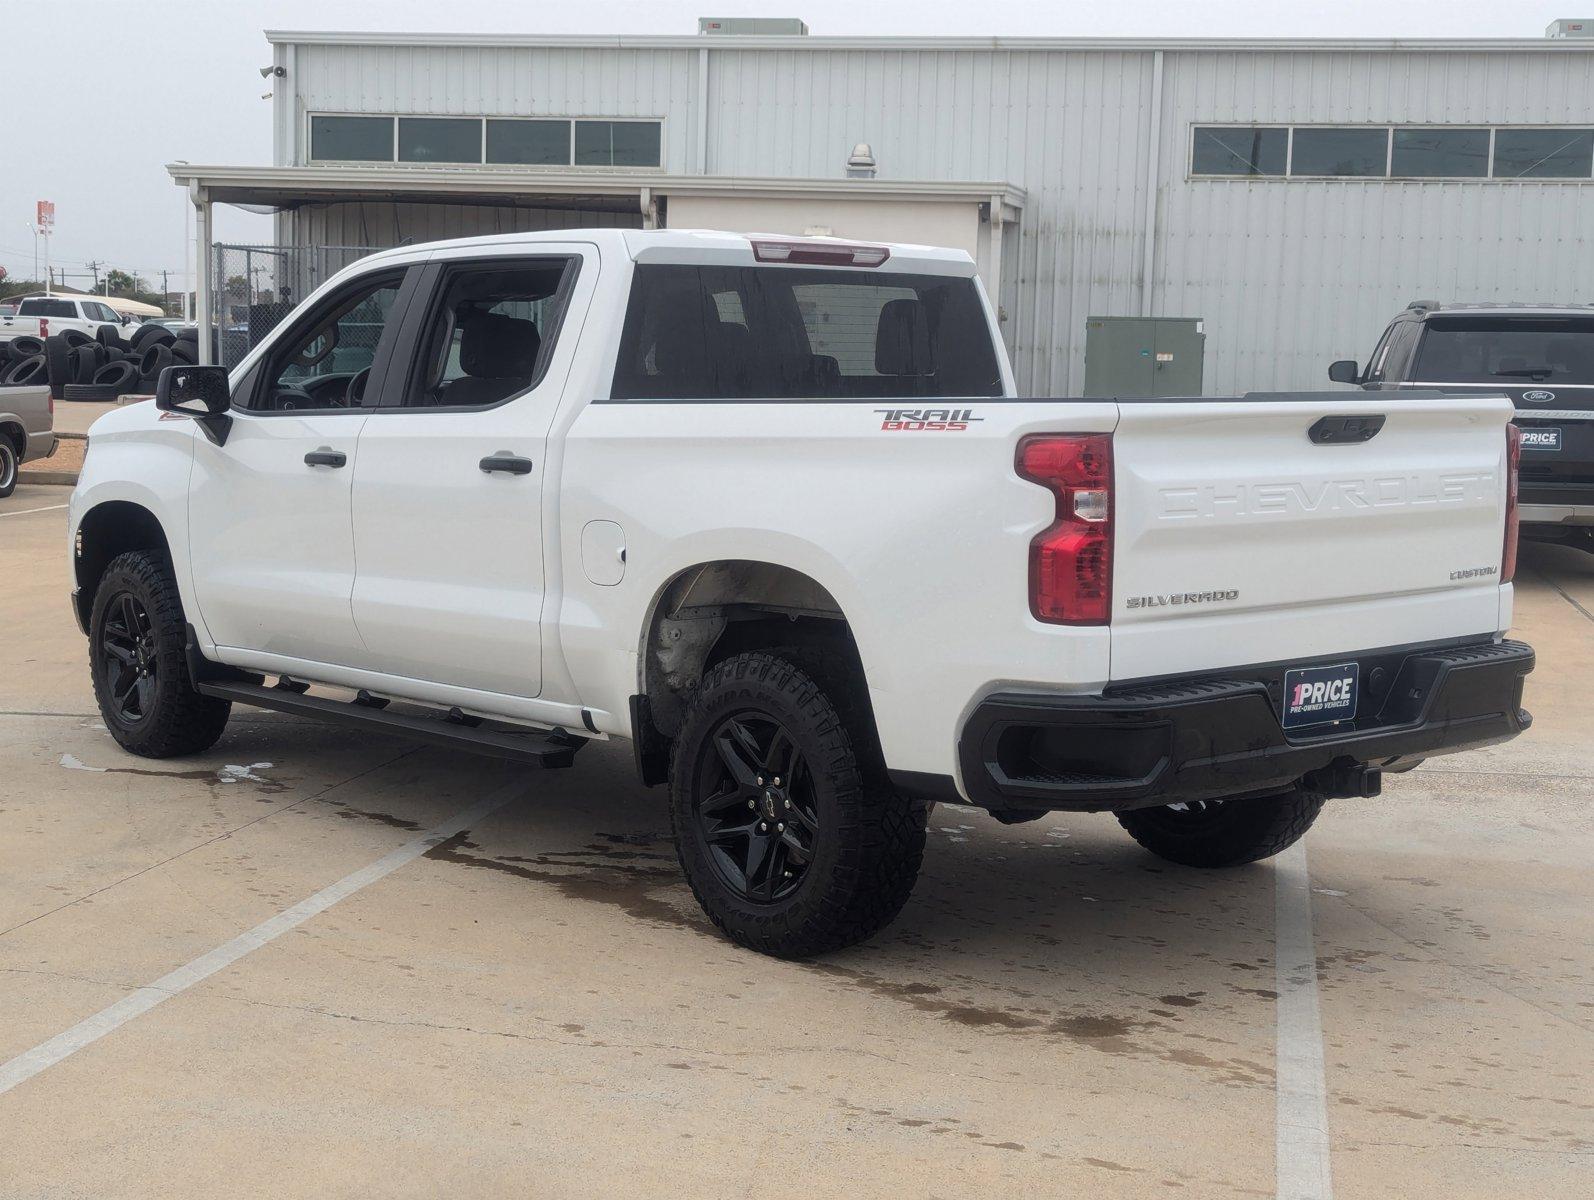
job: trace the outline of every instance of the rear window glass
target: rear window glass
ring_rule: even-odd
[[[1418,351],[1412,378],[1420,382],[1490,382],[1505,386],[1549,382],[1568,384],[1594,384],[1594,317],[1544,318],[1429,318]]]
[[[22,300],[18,315],[67,318],[76,318],[77,312],[74,303],[69,300],[46,298]]]
[[[862,271],[773,267],[698,267],[643,264],[636,271],[611,394],[618,399],[853,398],[990,396],[1001,394],[1000,372],[986,317],[972,279]]]

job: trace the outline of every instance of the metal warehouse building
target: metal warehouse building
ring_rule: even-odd
[[[344,259],[380,246],[497,231],[606,225],[709,227],[966,246],[997,303],[1021,388],[1074,395],[1085,389],[1088,326],[1097,318],[1186,318],[1202,322],[1204,392],[1324,386],[1327,361],[1366,353],[1386,319],[1412,299],[1588,300],[1594,272],[1594,41],[1160,41],[743,36],[546,38],[274,32],[274,166],[169,166],[197,207],[201,311],[233,310],[282,308]],[[211,245],[212,203],[266,205],[277,211],[277,247],[238,253]]]

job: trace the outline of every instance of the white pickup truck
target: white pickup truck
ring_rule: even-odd
[[[20,299],[14,315],[0,315],[0,342],[7,342],[16,337],[25,336],[42,338],[72,330],[92,338],[101,327],[109,325],[120,331],[128,320],[107,305],[93,297],[67,296],[37,296]]]
[[[506,236],[402,248],[368,257],[327,282],[236,368],[170,367],[156,398],[101,417],[70,509],[76,616],[90,642],[93,682],[110,735],[134,754],[159,757],[199,752],[218,740],[234,702],[305,713],[554,768],[595,739],[630,738],[643,783],[665,783],[684,874],[713,922],[739,943],[779,956],[809,956],[865,939],[891,920],[910,896],[934,801],[969,802],[1010,823],[1057,811],[1111,811],[1149,850],[1182,864],[1227,867],[1272,855],[1302,835],[1327,798],[1377,794],[1381,778],[1430,756],[1512,738],[1530,723],[1519,702],[1533,651],[1501,636],[1511,623],[1517,445],[1503,396],[1286,394],[1148,401],[1018,397],[990,306],[966,254],[927,247],[684,231],[590,230]]]

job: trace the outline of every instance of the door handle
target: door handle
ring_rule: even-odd
[[[532,472],[533,464],[530,459],[514,455],[503,450],[480,460],[479,466],[482,471],[488,473],[503,472],[515,475],[525,475]]]
[[[329,447],[324,446],[305,454],[304,461],[307,465],[340,468],[346,465],[347,457],[345,453],[333,450]]]

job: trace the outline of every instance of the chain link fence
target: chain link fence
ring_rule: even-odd
[[[233,367],[301,301],[329,277],[360,258],[376,251],[379,247],[329,246],[285,246],[214,244],[212,264],[212,309],[219,363]]]

